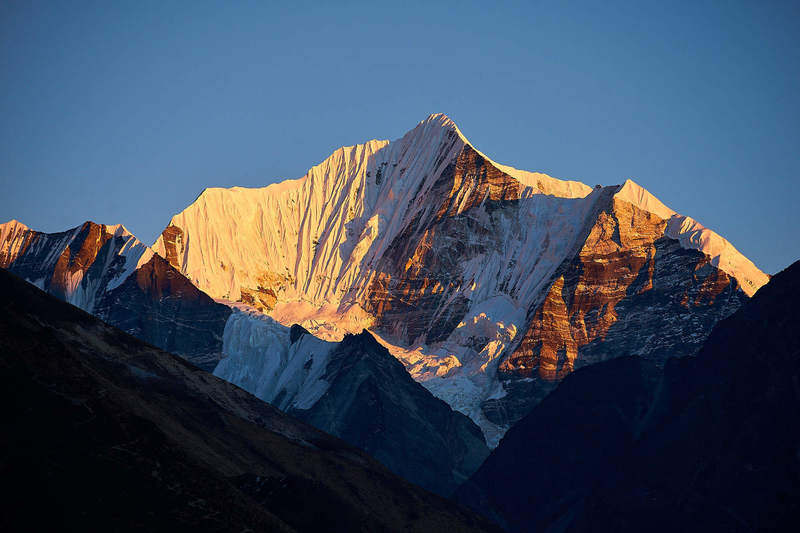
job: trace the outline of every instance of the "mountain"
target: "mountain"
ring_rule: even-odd
[[[397,141],[374,141],[339,149],[301,178],[259,188],[206,189],[190,206],[174,217],[152,248],[208,295],[255,307],[285,326],[298,323],[317,336],[337,341],[368,328],[424,387],[479,424],[491,445],[574,369],[625,354],[636,354],[660,364],[668,357],[694,354],[715,323],[733,313],[769,279],[725,239],[690,218],[676,213],[634,182],[596,188],[498,164],[474,148],[449,118],[439,114],[429,117]]]
[[[187,363],[180,358],[142,342],[72,306],[55,299],[0,268],[0,337],[3,341],[0,375],[3,381],[0,406],[5,424],[0,436],[0,482],[5,490],[0,525],[2,530],[67,530],[320,531],[494,531],[493,525],[447,501],[397,477],[365,453],[288,416],[246,392]]]
[[[477,469],[489,453],[480,429],[467,416],[455,411],[412,379],[401,363],[396,359],[365,330],[356,335],[347,334],[340,343],[320,340],[298,325],[288,328],[251,309],[244,308],[235,310],[225,329],[226,356],[215,369],[214,374],[249,391],[264,400],[319,429],[338,437],[364,450],[402,477],[440,494],[448,495]]]
[[[609,531],[794,531],[800,511],[800,502],[794,492],[800,483],[800,321],[794,307],[800,296],[800,261],[778,274],[736,313],[717,324],[696,357],[670,359],[663,369],[640,357],[624,357],[576,371],[508,432],[480,469],[457,493],[457,498],[498,521],[511,531],[596,531],[599,525]]]
[[[183,356],[200,367],[211,371],[222,356],[222,331],[231,312],[228,307],[215,302],[149,248],[139,241],[121,225],[108,226],[87,221],[80,226],[64,232],[48,234],[32,230],[14,220],[0,225],[0,266],[26,279],[43,290],[92,314],[151,344]]]
[[[99,225],[88,221],[80,226],[64,232],[49,234],[34,231],[16,220],[0,225],[0,267],[15,271],[32,283],[63,300],[91,312],[105,293],[118,287],[137,267],[148,262],[154,254],[121,225]]]

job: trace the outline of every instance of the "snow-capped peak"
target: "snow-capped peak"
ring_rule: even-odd
[[[29,229],[26,225],[19,221],[15,219],[12,219],[4,223],[0,223],[0,228],[11,227],[20,227],[23,229]]]
[[[36,268],[20,271],[24,278],[40,287],[54,283],[59,286],[65,300],[88,311],[92,311],[98,295],[117,287],[139,267],[151,259],[154,252],[135,237],[121,224],[107,225],[87,221],[67,231],[55,233],[39,233],[14,219],[4,224],[0,224],[0,267],[11,268],[19,259]],[[104,266],[95,270],[104,274],[90,278],[86,277],[89,268],[98,262]],[[52,276],[62,276],[54,282]]]
[[[449,117],[442,113],[435,113],[430,115],[424,120],[420,122],[416,128],[406,135],[420,135],[420,131],[436,128],[454,132],[464,145],[468,145],[497,169],[514,178],[533,191],[564,198],[582,198],[588,195],[593,189],[589,186],[578,181],[564,180],[552,177],[543,173],[517,169],[511,166],[498,163],[474,146],[461,131],[455,122]]]
[[[5,242],[15,233],[22,231],[29,231],[30,229],[24,224],[15,219],[12,219],[7,222],[0,224],[0,244]]]
[[[667,221],[665,232],[666,236],[679,241],[684,248],[698,250],[709,256],[713,265],[737,279],[745,294],[752,296],[758,289],[769,281],[769,276],[765,274],[723,237],[689,217],[679,214],[665,205],[648,191],[633,181],[628,179],[615,195],[615,199],[626,201]]]
[[[678,213],[669,208],[647,190],[632,180],[628,178],[619,190],[615,195],[615,198],[626,201],[644,210],[655,214],[661,218],[667,220]]]

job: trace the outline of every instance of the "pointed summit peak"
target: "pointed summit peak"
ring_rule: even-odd
[[[130,231],[125,228],[123,224],[108,224],[98,223],[91,220],[87,220],[80,225],[72,229],[74,230],[83,231],[90,231],[94,229],[98,231],[104,232],[124,237],[132,235]]]
[[[9,236],[17,234],[24,232],[30,231],[29,227],[15,219],[12,219],[7,222],[0,224],[0,243],[4,242]]]
[[[713,265],[737,279],[746,295],[752,296],[758,289],[769,281],[769,277],[760,270],[747,258],[743,255],[727,240],[690,217],[681,215],[668,207],[646,189],[628,178],[613,197],[628,202],[643,210],[654,214],[667,222],[664,234],[668,237],[679,241],[683,248],[697,250],[709,256]]]
[[[420,135],[426,135],[428,136],[441,131],[453,132],[466,144],[470,144],[456,124],[450,117],[443,113],[432,113],[418,124],[409,134]]]
[[[26,230],[31,229],[21,222],[15,219],[12,219],[7,222],[0,224],[0,228],[17,228]]]
[[[669,208],[642,186],[630,179],[627,179],[615,195],[615,197],[628,202],[644,210],[655,214],[663,219],[669,219],[678,213]]]
[[[442,127],[458,129],[455,123],[450,117],[443,113],[432,113],[426,118],[419,123],[422,124],[428,123],[438,125]]]
[[[511,176],[526,186],[543,193],[560,197],[577,198],[582,198],[588,195],[592,189],[581,182],[554,178],[544,173],[521,170],[508,165],[498,163],[477,148],[469,141],[450,117],[442,113],[433,113],[418,124],[416,128],[406,135],[424,137],[441,136],[442,132],[452,133],[456,135],[463,144],[468,146],[474,150],[483,158],[499,170]]]

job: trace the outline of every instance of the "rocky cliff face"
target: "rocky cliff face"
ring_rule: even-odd
[[[627,354],[637,354],[661,364],[667,357],[694,353],[714,324],[734,311],[769,279],[722,237],[667,207],[634,182],[595,188],[497,164],[472,146],[448,117],[434,114],[397,141],[374,141],[339,149],[303,177],[257,189],[208,189],[173,219],[154,245],[161,261],[122,228],[88,224],[62,234],[42,235],[14,223],[1,225],[0,258],[2,264],[49,291],[115,322],[148,340],[190,357],[210,370],[226,348],[220,343],[228,310],[215,306],[205,295],[254,308],[287,327],[296,322],[318,337],[335,342],[368,328],[421,384],[481,426],[491,446],[567,374],[582,366]],[[177,280],[182,273],[198,291]],[[148,309],[141,320],[133,309]],[[201,333],[187,335],[201,323]]]
[[[800,481],[800,431],[796,422],[800,416],[800,325],[794,309],[800,294],[800,262],[780,273],[729,318],[719,321],[695,357],[670,358],[663,368],[635,355],[581,368],[569,377],[509,431],[471,480],[460,489],[457,498],[499,521],[510,531],[596,531],[598,527],[615,531],[794,531],[800,506],[792,491]],[[709,294],[700,292],[698,298],[708,299]]]
[[[683,248],[677,240],[664,235],[668,221],[615,196],[607,198],[577,255],[561,264],[553,276],[554,282],[544,294],[544,301],[535,303],[529,311],[531,318],[528,329],[516,347],[500,366],[498,374],[508,394],[500,399],[487,401],[483,407],[489,419],[498,424],[510,425],[529,411],[532,404],[527,398],[542,397],[568,374],[577,368],[619,356],[636,354],[660,363],[671,357],[694,355],[715,323],[737,310],[748,299],[736,278],[713,266],[708,256],[699,251]]]
[[[222,355],[222,333],[230,310],[225,306],[216,303],[121,226],[109,226],[89,222],[65,232],[49,234],[34,231],[15,221],[0,226],[0,266],[16,274],[55,296],[87,311],[145,341],[183,356],[206,370],[213,370]]]
[[[660,363],[668,356],[693,353],[715,322],[731,313],[769,279],[728,242],[690,218],[675,213],[635,183],[595,188],[497,164],[473,147],[448,117],[433,114],[402,138],[342,148],[302,178],[258,189],[209,189],[174,219],[153,247],[210,296],[240,301],[260,310],[286,326],[298,323],[314,334],[333,341],[368,327],[425,387],[477,422],[494,445],[507,427],[534,406],[564,376],[580,366],[634,352]]]

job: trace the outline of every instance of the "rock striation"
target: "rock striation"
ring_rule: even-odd
[[[662,365],[667,357],[694,354],[715,323],[734,312],[770,279],[722,237],[692,219],[674,212],[633,181],[598,188],[498,164],[473,147],[448,116],[433,114],[395,142],[376,140],[339,149],[301,178],[258,188],[207,189],[170,222],[150,251],[121,227],[87,224],[64,233],[47,235],[34,232],[14,221],[0,226],[0,264],[53,293],[118,325],[148,341],[188,357],[209,370],[238,343],[224,332],[232,312],[210,300],[255,309],[287,327],[296,323],[323,340],[337,341],[367,329],[424,387],[478,424],[491,446],[571,371],[622,355],[635,354]],[[276,383],[250,384],[248,390],[273,389]]]
[[[494,423],[511,425],[530,409],[529,397],[544,395],[574,369],[625,354],[637,354],[662,364],[667,358],[694,355],[715,324],[735,311],[749,298],[735,277],[713,265],[711,258],[697,250],[684,248],[678,240],[665,236],[667,221],[626,201],[611,189],[577,254],[560,265],[553,277],[553,283],[544,294],[544,300],[531,306],[529,327],[519,343],[500,366],[498,374],[509,394],[503,399],[486,401],[483,409]]]

